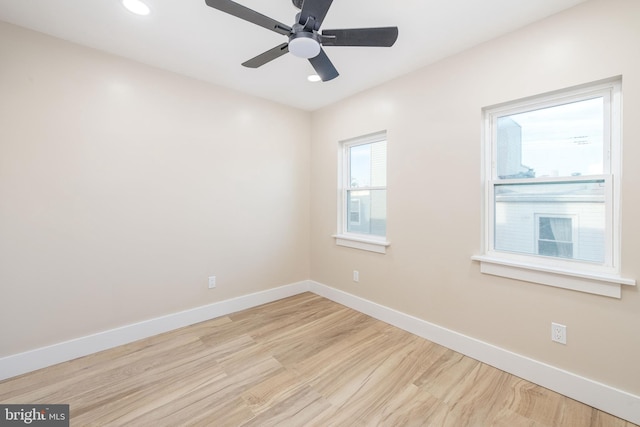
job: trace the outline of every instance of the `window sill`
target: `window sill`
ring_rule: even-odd
[[[616,298],[621,298],[621,285],[636,286],[636,280],[621,277],[616,275],[546,267],[515,261],[506,260],[487,256],[476,255],[470,258],[481,263],[481,273],[505,277],[535,283]]]
[[[374,252],[382,254],[386,254],[386,250],[390,243],[383,239],[375,239],[357,236],[340,234],[331,236],[336,239],[336,245],[357,249]]]

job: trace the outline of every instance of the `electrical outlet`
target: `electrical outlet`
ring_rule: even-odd
[[[211,290],[212,289],[216,287],[216,276],[209,276],[208,281],[208,286]]]
[[[557,342],[562,344],[566,344],[566,327],[567,326],[556,323],[552,323],[551,330],[551,337],[552,341]]]
[[[359,282],[359,272],[356,270],[354,270],[353,273],[353,281],[355,282]]]

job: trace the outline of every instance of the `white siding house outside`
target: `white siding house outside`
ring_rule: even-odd
[[[605,216],[604,196],[584,194],[576,194],[574,198],[548,196],[548,194],[530,194],[529,197],[511,196],[506,192],[496,196],[495,217],[495,249],[504,251],[537,255],[560,256],[589,262],[602,263],[605,257],[605,234],[604,230]],[[550,237],[541,235],[541,218],[558,218],[565,219],[564,224],[570,224],[570,230],[552,230],[551,239],[543,239],[547,244],[540,245],[541,237]],[[568,241],[573,244],[570,252],[560,250],[549,252],[549,245],[562,246],[558,242],[553,244],[553,240],[560,242]],[[583,188],[584,193],[588,192],[589,188]],[[591,186],[585,183],[583,187]]]

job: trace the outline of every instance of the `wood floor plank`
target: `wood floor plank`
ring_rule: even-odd
[[[440,426],[444,425],[447,414],[451,411],[446,403],[413,384],[409,384],[403,389],[393,396],[378,417],[380,424],[391,426],[404,426],[408,427],[417,426]]]
[[[293,426],[396,426],[613,427],[634,427],[630,423],[570,399],[313,294],[306,293],[194,325],[0,382],[0,403],[65,403],[71,406],[71,426],[151,426],[155,427],[196,426]]]
[[[299,377],[295,375],[289,370],[283,370],[263,381],[253,386],[247,390],[242,394],[242,398],[246,404],[256,415],[265,412],[279,402],[287,399],[298,394],[304,389],[308,388],[308,384],[299,381]]]
[[[511,402],[513,393],[508,386],[511,375],[479,362],[474,367],[447,396],[446,401],[451,407],[449,419],[455,420],[451,425],[482,426],[485,421],[495,419],[503,408]],[[483,402],[482,406],[477,404]]]
[[[296,425],[305,425],[316,419],[332,406],[318,393],[308,386],[290,396],[281,400],[274,401],[272,405],[262,412],[258,413],[257,416],[243,425],[247,427],[256,427]]]

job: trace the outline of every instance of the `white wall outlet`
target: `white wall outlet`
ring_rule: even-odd
[[[552,323],[551,332],[551,337],[552,341],[557,342],[562,344],[566,344],[566,327],[567,326],[556,323]]]
[[[353,273],[353,281],[355,282],[359,282],[359,272],[356,270],[354,270]]]
[[[216,287],[216,276],[209,276],[208,281],[208,286],[211,290],[212,289]]]

